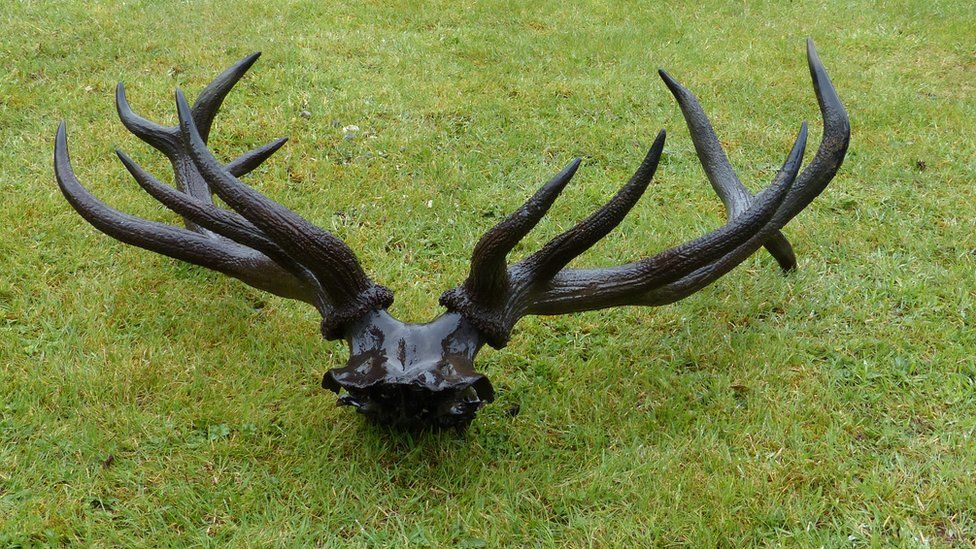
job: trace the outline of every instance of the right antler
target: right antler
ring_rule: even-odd
[[[526,314],[561,314],[626,305],[661,305],[682,299],[715,281],[765,244],[785,271],[794,268],[795,260],[791,247],[779,230],[823,191],[842,163],[848,146],[850,130],[847,115],[815,51],[812,41],[808,41],[808,63],[824,122],[824,132],[820,147],[811,164],[798,175],[806,140],[806,124],[802,124],[796,143],[772,185],[753,198],[735,175],[697,99],[662,70],[660,74],[680,104],[707,176],[728,209],[729,223],[700,238],[636,262],[603,269],[567,269],[566,265],[609,233],[625,217],[650,183],[662,152],[665,135],[663,129],[632,179],[602,208],[525,259],[508,267],[505,256],[540,220],[578,168],[579,160],[573,162],[514,213],[486,233],[475,247],[467,280],[460,286],[444,293],[440,302],[450,310],[461,313],[483,332],[491,345],[499,347],[506,345],[512,326]]]

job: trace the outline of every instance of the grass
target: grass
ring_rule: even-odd
[[[6,0],[0,20],[0,545],[307,545],[316,544],[545,545],[970,545],[976,542],[976,256],[976,54],[972,39],[976,10],[970,1],[621,3],[615,2],[366,2],[41,2]],[[396,316],[423,321],[437,314],[436,296],[462,279],[476,238],[576,154],[586,159],[572,186],[518,253],[530,251],[601,203],[627,178],[660,127],[670,130],[666,154],[653,187],[624,224],[577,265],[607,265],[637,258],[717,227],[724,214],[701,172],[678,109],[654,72],[661,65],[699,94],[743,180],[755,190],[769,182],[802,119],[811,121],[811,143],[819,140],[820,120],[805,63],[803,39],[811,34],[851,116],[854,140],[843,169],[826,192],[785,229],[800,256],[799,272],[784,278],[762,252],[709,288],[675,305],[655,309],[631,308],[521,321],[508,348],[478,357],[499,393],[467,433],[406,434],[368,426],[319,388],[322,373],[346,359],[342,345],[320,340],[312,308],[265,295],[218,275],[115,242],[91,229],[66,205],[53,180],[50,151],[57,122],[66,118],[77,172],[95,193],[124,210],[147,218],[177,222],[126,177],[111,151],[118,145],[161,176],[166,163],[118,124],[112,100],[113,85],[123,79],[134,107],[152,119],[173,123],[172,89],[180,85],[192,98],[217,72],[255,49],[266,54],[229,98],[214,128],[213,147],[224,158],[284,134],[291,143],[248,181],[351,243],[375,278],[397,290]],[[355,140],[342,138],[347,124],[363,129]]]

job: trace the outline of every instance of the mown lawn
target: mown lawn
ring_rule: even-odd
[[[750,2],[423,2],[38,2],[4,0],[0,19],[0,545],[194,545],[429,544],[433,545],[590,544],[970,545],[976,542],[976,45],[976,6],[969,0]],[[803,53],[811,35],[851,116],[854,139],[843,169],[824,194],[785,229],[801,260],[797,273],[783,278],[767,253],[758,254],[716,284],[676,305],[522,320],[509,347],[479,356],[499,395],[467,432],[407,434],[369,426],[318,386],[323,372],[345,360],[344,346],[318,338],[316,313],[306,305],[261,294],[231,279],[118,243],[92,229],[65,203],[54,182],[50,156],[57,122],[66,119],[77,173],[95,193],[130,213],[174,223],[178,220],[144,194],[113,157],[117,145],[162,177],[170,172],[161,157],[124,130],[114,114],[113,86],[124,80],[134,109],[167,125],[176,121],[171,91],[178,85],[192,97],[219,71],[254,50],[265,54],[225,103],[210,143],[224,159],[281,135],[291,142],[248,182],[350,242],[375,278],[397,291],[396,316],[418,322],[438,314],[436,296],[462,279],[477,237],[574,156],[586,158],[576,180],[518,253],[528,252],[590,212],[627,179],[660,127],[669,129],[666,155],[651,189],[620,229],[575,264],[608,265],[641,257],[719,226],[725,215],[701,171],[679,110],[654,71],[661,65],[699,95],[743,180],[755,190],[768,184],[803,120],[811,121],[811,156],[822,127]],[[361,131],[348,140],[341,129],[351,124]]]

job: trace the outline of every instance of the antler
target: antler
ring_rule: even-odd
[[[580,160],[575,160],[516,211],[485,234],[475,247],[469,275],[463,285],[442,294],[442,305],[467,317],[485,336],[489,344],[499,349],[507,343],[512,326],[525,314],[560,314],[627,305],[660,305],[677,301],[707,286],[747,258],[765,244],[785,271],[796,266],[791,246],[778,231],[818,195],[836,174],[846,153],[850,132],[848,117],[818,57],[812,41],[808,40],[808,62],[824,123],[824,132],[818,152],[803,172],[798,174],[806,141],[806,123],[802,124],[794,146],[772,184],[753,198],[734,173],[697,99],[661,70],[661,76],[679,102],[707,176],[728,210],[728,224],[702,237],[639,261],[605,269],[565,269],[566,264],[596,243],[620,223],[646,189],[656,169],[666,136],[662,130],[633,178],[602,208],[522,261],[507,267],[506,257],[516,244],[536,225],[577,170]]]
[[[201,94],[191,109],[177,90],[177,105],[180,118],[180,127],[164,127],[140,117],[129,108],[121,82],[117,88],[116,99],[120,119],[131,132],[167,156],[173,167],[177,188],[162,184],[119,150],[119,158],[143,189],[165,206],[184,218],[185,229],[137,218],[118,211],[98,200],[82,186],[71,167],[64,122],[58,129],[55,146],[55,170],[60,188],[69,202],[92,226],[121,241],[227,274],[261,290],[314,304],[323,316],[323,334],[330,339],[340,338],[342,326],[371,310],[389,307],[393,299],[391,291],[372,282],[362,269],[354,253],[341,240],[241,183],[237,178],[253,170],[284,144],[284,138],[246,153],[225,166],[220,165],[205,146],[212,124],[224,97],[261,54],[255,53],[220,74]],[[237,212],[216,207],[211,196],[214,191]]]

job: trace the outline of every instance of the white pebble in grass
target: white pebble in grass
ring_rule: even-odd
[[[342,130],[344,135],[344,139],[349,140],[353,139],[357,136],[360,131],[359,127],[355,125],[348,125],[342,128]]]
[[[433,206],[433,202],[432,200],[428,200],[426,203],[426,205],[428,208],[432,208]]]

